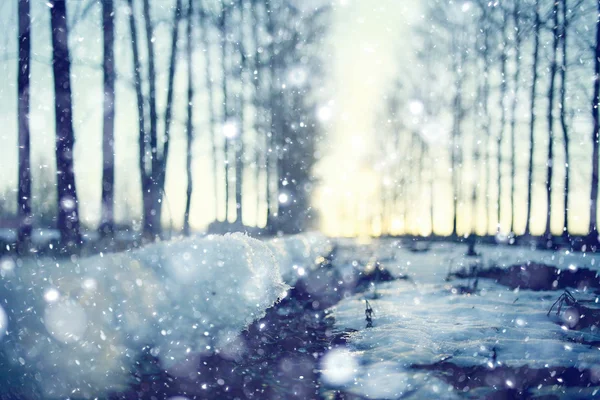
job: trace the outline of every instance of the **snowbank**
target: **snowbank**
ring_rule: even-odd
[[[299,235],[277,238],[268,241],[267,244],[277,259],[280,266],[282,276],[286,283],[292,285],[300,278],[310,271],[318,267],[318,258],[323,257],[329,254],[332,248],[332,242],[320,233],[306,233]]]
[[[353,263],[364,264],[373,257],[381,261],[392,273],[409,275],[413,281],[398,281],[378,284],[376,299],[371,292],[359,294],[344,299],[330,310],[337,330],[354,329],[358,331],[350,335],[349,353],[360,366],[342,387],[349,392],[369,398],[395,398],[412,391],[417,398],[452,398],[459,394],[452,392],[452,387],[410,367],[414,364],[433,364],[449,357],[451,362],[460,366],[481,366],[492,370],[498,366],[542,368],[555,367],[598,368],[598,348],[576,341],[595,342],[599,340],[597,330],[570,331],[562,327],[566,322],[553,314],[548,318],[546,313],[562,291],[549,291],[511,290],[487,279],[479,279],[479,293],[475,295],[456,295],[450,290],[452,284],[467,283],[458,281],[448,282],[444,280],[449,267],[469,265],[473,260],[463,257],[466,245],[434,244],[429,252],[417,253],[381,241],[367,247],[342,249],[336,259],[335,268],[342,269]],[[490,246],[477,246],[485,261],[506,267],[531,260],[565,268],[570,266],[598,268],[597,255],[539,251],[517,248],[495,249]],[[365,329],[365,297],[374,310],[373,328]],[[598,296],[588,291],[576,293],[578,298],[593,300]]]
[[[12,264],[7,260],[3,260],[0,293],[0,334],[7,330],[0,338],[0,376],[11,381],[11,387],[22,386],[31,397],[93,397],[111,390],[121,389],[127,384],[135,370],[144,367],[136,364],[146,352],[158,358],[163,368],[176,375],[191,373],[199,356],[216,350],[226,354],[231,350],[239,332],[264,314],[288,289],[281,276],[279,265],[287,272],[294,269],[290,263],[306,261],[315,256],[316,244],[323,238],[294,237],[267,244],[239,234],[157,243],[135,251],[58,262],[48,259]]]

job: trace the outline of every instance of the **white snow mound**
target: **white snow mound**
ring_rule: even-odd
[[[13,385],[18,386],[16,379],[36,397],[92,397],[123,388],[129,381],[137,361],[144,351],[158,357],[162,367],[175,372],[200,355],[227,347],[246,326],[263,315],[288,289],[281,276],[277,260],[288,256],[285,250],[276,258],[269,245],[241,234],[229,234],[156,243],[135,251],[58,262],[48,259],[22,263],[1,279],[0,292],[0,334],[6,333],[0,337],[0,369],[14,372]]]

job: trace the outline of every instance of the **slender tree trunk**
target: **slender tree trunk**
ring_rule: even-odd
[[[104,41],[103,62],[103,76],[104,88],[103,107],[104,111],[103,128],[103,163],[102,186],[102,218],[100,228],[101,234],[107,234],[113,231],[114,225],[114,179],[115,175],[114,164],[115,159],[114,148],[115,89],[114,54],[114,7],[113,0],[106,0],[102,2],[102,14]]]
[[[563,236],[569,236],[569,231],[568,217],[569,211],[569,199],[570,177],[570,163],[569,140],[569,136],[568,125],[566,119],[566,102],[567,80],[567,43],[568,23],[567,10],[568,12],[567,0],[562,0],[562,16],[563,20],[562,29],[562,62],[560,74],[561,78],[560,101],[560,119],[563,135],[563,142],[565,158],[565,180],[563,196],[564,202],[563,231]]]
[[[425,162],[427,150],[426,144],[425,140],[421,137],[419,137],[419,164],[418,187],[417,200],[421,206],[419,208],[419,218],[424,218],[427,211],[424,207],[426,203],[424,197],[426,181],[425,178]],[[423,226],[424,221],[419,223],[419,226]],[[418,234],[423,235],[423,231],[419,231]]]
[[[486,143],[485,144],[485,157],[482,157],[486,164],[484,166],[486,173],[486,194],[484,204],[485,226],[484,231],[486,235],[489,231],[491,208],[490,206],[491,202],[492,162],[492,158],[490,150],[490,143],[492,139],[489,109],[489,99],[490,85],[489,81],[490,57],[490,34],[488,25],[488,10],[484,8],[483,25],[484,36],[483,61],[483,86],[482,90],[483,116],[484,131]]]
[[[508,7],[504,9],[502,28],[502,48],[500,58],[500,66],[501,78],[499,104],[501,116],[500,117],[500,125],[497,140],[497,180],[498,192],[497,215],[497,233],[501,232],[502,216],[502,197],[503,193],[502,176],[502,163],[503,159],[502,154],[502,144],[506,123],[506,109],[507,75],[506,71],[507,61],[507,52],[506,48],[508,45],[507,30],[509,15]]]
[[[217,154],[216,137],[216,120],[214,102],[214,92],[212,74],[212,68],[211,45],[210,37],[209,20],[204,10],[200,10],[200,24],[201,34],[205,50],[205,84],[208,94],[209,129],[211,148],[212,177],[213,179],[214,206],[215,222],[219,218],[219,208],[218,195],[219,191],[217,167],[217,162],[218,158]]]
[[[472,132],[474,133],[473,142],[473,172],[472,170],[473,178],[471,196],[471,221],[470,235],[477,235],[477,227],[478,217],[477,213],[479,205],[478,197],[479,193],[479,183],[481,179],[480,172],[487,171],[485,164],[484,162],[480,167],[480,159],[482,159],[481,154],[479,141],[477,137],[478,135],[478,131],[479,125],[477,117],[473,118],[473,127]],[[478,92],[476,101],[480,104],[482,103],[482,91],[480,86]],[[484,204],[486,203],[484,198]]]
[[[162,153],[156,157],[157,161],[157,169],[153,170],[154,180],[158,182],[156,186],[155,205],[156,214],[154,223],[158,230],[155,234],[160,234],[162,212],[162,208],[164,203],[166,175],[169,155],[171,127],[172,121],[172,115],[174,92],[174,84],[177,65],[177,55],[178,49],[177,45],[179,34],[179,28],[181,16],[182,0],[177,0],[174,11],[171,36],[171,51],[169,61],[166,104],[164,118],[164,125],[163,146]]]
[[[464,112],[462,102],[463,78],[463,72],[459,69],[463,67],[464,59],[464,52],[459,50],[461,55],[459,62],[455,63],[454,69],[456,76],[456,84],[453,102],[453,126],[451,144],[452,148],[451,155],[451,161],[453,184],[453,213],[452,236],[458,236],[458,218],[460,189],[460,175],[459,171],[460,161],[460,145],[459,141],[461,136],[462,128],[462,123]]]
[[[433,166],[429,169],[430,171],[430,210],[431,232],[431,236],[435,235],[435,190],[436,170]],[[428,153],[431,166],[435,165],[435,162],[432,148],[429,146]]]
[[[50,0],[51,27],[53,54],[53,65],[55,100],[56,140],[57,186],[58,212],[58,226],[63,244],[77,245],[81,242],[77,194],[75,180],[73,161],[73,150],[75,139],[72,121],[73,117],[70,72],[70,61],[68,45],[68,29],[66,17],[66,5],[65,1]]]
[[[554,148],[553,144],[554,138],[554,112],[553,114],[555,91],[555,81],[558,64],[557,63],[557,53],[559,42],[559,16],[558,1],[555,1],[553,7],[553,19],[554,23],[553,30],[553,43],[549,77],[550,79],[548,91],[548,110],[547,114],[548,132],[548,149],[547,172],[546,186],[547,194],[547,213],[545,233],[546,238],[551,239],[551,233],[552,187],[554,156],[553,158]]]
[[[260,116],[264,111],[261,99],[261,86],[262,70],[260,46],[260,41],[258,31],[258,26],[261,21],[259,17],[257,4],[252,4],[252,11],[253,18],[252,27],[252,38],[255,50],[254,57],[254,75],[252,79],[254,87],[254,99],[253,103],[255,111],[254,121],[255,139],[255,171],[256,193],[256,225],[258,228],[259,222],[259,218],[261,207],[261,200],[260,179],[261,167],[264,162],[263,158],[263,150],[262,146],[264,143],[264,132],[261,126]]]
[[[514,90],[511,107],[511,120],[510,124],[511,138],[511,215],[509,232],[515,233],[515,228],[516,190],[516,131],[517,109],[520,84],[521,62],[521,43],[522,37],[520,19],[519,13],[520,13],[519,0],[515,0],[515,3],[513,11],[513,20],[515,32],[515,69],[513,77]]]
[[[266,163],[266,196],[267,218],[267,229],[271,231],[275,230],[273,218],[273,207],[272,203],[273,195],[272,191],[273,169],[273,155],[276,151],[274,144],[277,126],[276,120],[279,116],[275,113],[276,98],[275,100],[276,86],[276,70],[275,65],[276,61],[275,48],[275,40],[270,40],[267,51],[267,58],[269,61],[269,89],[268,93],[269,99],[269,115],[270,131],[267,135]],[[273,38],[275,34],[275,27],[271,0],[265,2],[267,18],[267,32],[269,37]]]
[[[155,68],[154,35],[154,29],[152,20],[149,0],[143,0],[143,9],[145,25],[148,63],[148,85],[149,89],[148,94],[149,116],[149,137],[150,147],[149,151],[150,165],[150,170],[148,184],[144,195],[148,197],[145,202],[143,231],[146,237],[152,239],[160,233],[160,218],[158,208],[159,191],[156,173],[160,166],[157,132],[158,116],[156,102],[156,72]]]
[[[227,41],[227,6],[225,1],[223,0],[220,20],[221,38],[221,53],[222,75],[223,108],[222,115],[222,121],[224,126],[227,123],[229,118],[228,99],[228,87],[227,83],[229,71],[227,67]],[[224,221],[228,223],[229,211],[229,201],[230,197],[229,178],[230,163],[229,138],[225,137],[224,140],[224,159],[225,181],[225,217]]]
[[[18,0],[19,30],[18,93],[18,143],[19,147],[18,154],[18,208],[19,224],[18,239],[19,245],[28,246],[30,240],[32,228],[32,213],[31,200],[32,194],[29,121],[30,115],[30,79],[31,31],[30,0]]]
[[[186,198],[184,220],[184,235],[190,236],[190,212],[193,189],[192,160],[192,146],[194,134],[193,129],[193,106],[194,96],[193,77],[192,54],[192,47],[193,33],[192,29],[193,7],[194,0],[188,0],[188,14],[186,34],[186,49],[187,73],[187,83],[188,87],[187,96],[186,148],[186,165],[187,183]]]
[[[594,64],[594,84],[592,104],[593,129],[592,136],[592,164],[591,185],[590,208],[590,222],[589,227],[590,239],[594,242],[598,241],[597,237],[598,233],[597,226],[597,212],[598,190],[599,151],[600,115],[599,111],[600,91],[600,0],[597,3],[598,10],[596,32],[596,36]]]
[[[144,233],[147,234],[146,228],[146,224],[149,217],[148,213],[151,208],[149,192],[150,190],[150,178],[148,172],[146,163],[148,156],[148,148],[149,138],[146,132],[145,109],[142,85],[141,68],[138,43],[138,39],[133,0],[127,0],[129,8],[129,25],[131,38],[134,81],[134,85],[136,94],[138,118],[138,166],[139,170],[143,204],[142,217],[144,224]]]
[[[244,161],[244,130],[245,86],[244,74],[245,74],[247,62],[245,53],[244,40],[244,33],[243,28],[245,20],[244,15],[244,0],[239,0],[238,5],[240,16],[240,22],[238,28],[238,48],[240,63],[238,75],[241,90],[238,95],[239,117],[239,123],[238,134],[235,143],[235,191],[236,213],[236,221],[239,225],[243,224],[243,203],[242,199],[243,193]]]
[[[532,81],[530,103],[530,146],[529,157],[528,180],[527,212],[526,219],[525,235],[531,234],[530,224],[531,222],[531,215],[533,207],[532,199],[533,181],[534,158],[535,140],[535,112],[538,71],[539,51],[540,37],[539,33],[541,24],[539,10],[539,5],[538,0],[535,0],[535,9],[534,33],[534,44],[532,70]]]

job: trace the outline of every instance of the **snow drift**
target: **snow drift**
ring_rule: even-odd
[[[329,254],[332,248],[332,243],[323,235],[319,233],[308,233],[306,234],[277,238],[267,241],[267,244],[272,251],[280,266],[282,276],[286,283],[292,285],[301,277],[310,271],[316,269],[319,265],[317,258],[323,257]]]
[[[77,260],[57,261],[45,259],[16,264],[3,260],[0,293],[0,366],[4,379],[11,380],[11,387],[21,387],[28,392],[18,395],[30,397],[91,397],[127,386],[145,351],[159,359],[161,367],[174,374],[191,373],[200,355],[216,351],[226,354],[233,348],[238,334],[253,321],[261,317],[288,289],[279,270],[279,262],[284,262],[284,270],[290,270],[289,260],[298,261],[298,254],[292,252],[297,243],[306,243],[301,253],[308,259],[314,255],[309,241],[303,238],[278,239],[277,256],[272,249],[276,247],[238,233],[157,243],[138,250]]]

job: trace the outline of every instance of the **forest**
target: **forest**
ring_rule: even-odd
[[[222,232],[256,226],[255,231],[295,233],[315,224],[309,202],[314,181],[311,171],[321,133],[314,109],[322,72],[319,52],[315,50],[323,39],[328,10],[324,8],[305,11],[291,4],[265,1],[177,1],[166,11],[161,3],[148,1],[18,1],[18,82],[18,169],[16,187],[5,186],[2,208],[6,228],[17,228],[18,243],[28,243],[34,228],[53,228],[60,232],[60,242],[72,246],[82,242],[82,232],[96,229],[102,237],[120,230],[139,230],[146,241],[161,236],[169,225],[173,231],[173,215],[163,209],[169,208],[166,185],[171,142],[177,146],[174,157],[185,159],[185,175],[171,178],[185,183],[184,193],[185,203],[180,231],[189,236],[191,207],[203,209],[213,206],[211,230]],[[87,91],[93,76],[100,78],[101,91],[86,95],[102,98],[101,179],[95,183],[101,190],[96,228],[80,218],[81,198],[77,189],[86,178],[77,178],[77,163],[89,156],[89,149],[78,152],[73,148],[86,129],[75,117],[77,105],[74,99]],[[53,79],[55,149],[32,159],[32,116],[39,112],[31,107],[37,83],[35,63],[43,63]],[[32,34],[44,28],[35,16],[42,11],[50,17],[51,49],[48,60],[41,60],[32,49]],[[101,42],[101,60],[78,57],[84,34]],[[136,142],[128,141],[126,149],[117,149],[123,130],[116,124],[135,114]],[[203,180],[201,188],[193,184],[198,157],[204,158],[211,180]],[[115,152],[137,159],[136,172],[121,170],[115,162]],[[130,185],[136,185],[141,204],[139,216],[131,215]],[[79,63],[86,63],[88,77],[78,86],[75,73]],[[116,193],[120,174],[126,175],[120,198]],[[126,212],[116,216],[115,205],[124,200]],[[250,208],[252,217],[246,222],[243,213]],[[139,228],[133,229],[133,218],[139,218]],[[125,89],[134,93],[134,103],[129,92],[120,98]],[[198,154],[200,140],[204,150]]]
[[[598,225],[600,102],[600,0],[7,0],[0,2],[0,390],[1,400],[105,399],[116,400],[273,399],[594,399],[600,394],[600,266]]]
[[[436,207],[448,212],[452,221],[445,234],[499,235],[504,240],[517,236],[540,236],[550,240],[554,237],[585,236],[593,243],[597,242],[598,155],[599,35],[597,16],[599,4],[594,1],[532,1],[512,0],[500,2],[477,1],[463,2],[428,2],[423,18],[426,23],[418,24],[414,31],[414,64],[402,66],[395,82],[390,87],[378,121],[380,136],[378,166],[382,172],[381,221],[394,222],[414,234],[420,234],[424,219],[433,223],[430,231],[436,232]],[[384,231],[396,231],[399,227],[383,226]],[[444,169],[429,167],[440,163],[444,164]]]

